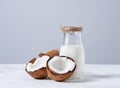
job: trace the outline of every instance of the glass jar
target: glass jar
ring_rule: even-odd
[[[74,59],[76,63],[76,69],[71,78],[69,79],[83,79],[84,75],[84,59],[85,61],[84,49],[83,44],[81,38],[82,27],[67,26],[63,26],[65,27],[62,27],[62,30],[64,34],[63,41],[63,42],[60,48],[60,55],[65,56],[66,56],[70,57]]]

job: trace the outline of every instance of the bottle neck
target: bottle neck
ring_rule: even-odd
[[[71,33],[64,33],[64,36],[62,45],[82,45],[81,34],[81,32],[73,32]]]

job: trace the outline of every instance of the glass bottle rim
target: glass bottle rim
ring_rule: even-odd
[[[67,33],[76,32],[82,32],[83,30],[83,28],[82,27],[72,26],[64,26],[60,28],[62,29],[61,30],[66,33],[69,32]]]

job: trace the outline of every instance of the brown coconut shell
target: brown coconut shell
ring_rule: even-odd
[[[76,68],[76,64],[73,70],[63,74],[60,74],[55,72],[51,69],[50,68],[48,65],[48,62],[53,58],[50,58],[47,62],[46,68],[49,79],[50,78],[56,81],[61,82],[66,80],[71,77]],[[72,58],[68,57],[66,58],[69,59],[73,61],[74,62],[75,62]],[[67,57],[65,56],[59,56],[62,57]]]
[[[39,57],[45,56],[43,55],[45,55],[47,54],[41,53],[40,52]]]
[[[46,67],[42,68],[41,68],[33,72],[27,71],[26,67],[25,70],[31,77],[32,77],[36,79],[43,79],[47,77],[47,74]],[[28,62],[31,63],[33,64],[35,62],[36,58],[33,58],[33,59]]]
[[[39,56],[41,57],[43,55],[47,55],[51,57],[58,56],[59,56],[59,50],[51,50],[49,51],[44,54],[45,53],[40,53]]]

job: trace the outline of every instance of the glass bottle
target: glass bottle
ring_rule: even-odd
[[[74,59],[76,63],[76,69],[71,78],[69,79],[83,79],[84,75],[84,59],[85,61],[84,49],[83,44],[81,38],[82,27],[67,26],[63,26],[65,27],[62,27],[62,30],[64,34],[63,41],[63,42],[60,48],[60,55],[65,56],[66,56],[70,57]]]

